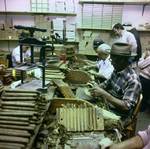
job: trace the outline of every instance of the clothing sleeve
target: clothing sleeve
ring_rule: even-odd
[[[105,78],[108,79],[111,75],[114,69],[115,68],[111,65],[110,65],[106,68],[108,69],[104,69],[106,70],[101,72],[101,71],[100,69],[99,73],[102,73]]]
[[[17,61],[15,62],[20,61],[20,49],[19,51],[17,47],[16,49],[14,49],[13,54],[14,60]]]
[[[105,89],[109,87],[111,83],[111,79],[112,73],[111,75],[108,79],[101,83],[104,85]]]
[[[123,99],[124,102],[126,106],[130,109],[131,109],[132,105],[134,108],[135,104],[137,104],[139,97],[139,95],[141,91],[141,86],[139,78],[137,78],[137,75],[133,75],[130,77],[132,77],[127,83],[127,87],[124,92]]]
[[[29,51],[26,51],[26,57],[30,57],[31,55]]]
[[[133,34],[129,32],[128,33],[128,43],[132,45],[132,51],[135,53],[137,53],[137,43],[135,38]]]
[[[146,59],[142,59],[138,62],[138,66],[141,68],[144,68],[148,66],[149,64],[150,66],[150,57],[149,55]]]
[[[144,131],[139,131],[138,133],[139,135],[143,141],[144,146],[147,146],[145,145],[149,144],[150,136],[150,126],[149,124],[148,130]]]

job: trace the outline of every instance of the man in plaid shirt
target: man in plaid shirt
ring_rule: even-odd
[[[119,116],[121,116],[122,124],[124,125],[133,112],[133,110],[138,101],[141,91],[141,85],[140,80],[138,76],[132,68],[129,62],[129,58],[132,57],[137,56],[135,55],[137,54],[132,52],[132,45],[130,44],[117,42],[113,44],[111,49],[106,50],[110,55],[110,59],[111,63],[114,67],[114,70],[110,77],[105,81],[98,86],[97,84],[94,88],[89,89],[89,92],[90,90],[92,96],[96,97],[101,96],[105,98],[108,102],[109,107],[112,112]]]

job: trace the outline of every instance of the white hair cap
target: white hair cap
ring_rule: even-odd
[[[98,48],[97,51],[102,51],[103,53],[107,52],[104,50],[108,49],[112,49],[111,48],[108,44],[103,43],[105,44],[101,44]]]

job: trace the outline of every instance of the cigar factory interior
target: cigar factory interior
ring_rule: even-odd
[[[115,149],[133,149],[142,148],[149,149],[150,145],[150,70],[150,4],[150,0],[136,0],[132,1],[126,0],[44,0],[0,0],[0,149]]]

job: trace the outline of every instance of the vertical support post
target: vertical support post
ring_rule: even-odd
[[[20,45],[20,62],[22,63],[23,62],[22,51],[22,45]],[[23,84],[23,71],[21,71],[21,84]]]

